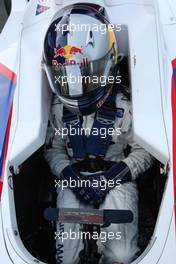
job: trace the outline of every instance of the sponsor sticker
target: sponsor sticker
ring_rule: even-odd
[[[58,56],[63,57],[67,59],[69,59],[73,57],[75,55],[79,54],[83,54],[82,49],[82,48],[75,47],[70,45],[67,45],[65,46],[55,50],[55,53],[54,58],[57,58]]]
[[[70,45],[65,45],[65,46],[58,49],[55,49],[53,58],[52,63],[52,65],[58,68],[60,68],[63,66],[67,65],[71,65],[80,64],[81,67],[87,67],[89,63],[88,58],[83,56],[83,50],[81,46],[81,48]],[[78,60],[74,57],[77,55],[79,55],[81,56],[79,62],[76,61]],[[65,59],[63,63],[60,63],[60,58],[64,58]]]
[[[120,118],[123,118],[124,114],[124,109],[122,108],[117,108],[116,112],[116,116]]]
[[[48,6],[46,6],[38,4],[36,10],[36,16],[41,14],[51,8]]]
[[[38,3],[42,5],[45,5],[50,3],[50,0],[38,0]]]

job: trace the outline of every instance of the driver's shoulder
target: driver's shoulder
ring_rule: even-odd
[[[60,121],[62,118],[63,109],[63,105],[59,99],[59,97],[55,94],[54,93],[52,99],[51,104],[50,115],[52,119],[53,116]]]
[[[121,128],[121,132],[127,132],[130,128],[132,120],[132,108],[130,95],[127,90],[119,90],[118,91],[116,95],[116,126],[120,127]],[[123,88],[125,89],[125,87]]]
[[[127,109],[131,108],[131,95],[128,87],[124,86],[121,86],[120,89],[117,90],[116,97],[116,108],[123,108],[124,110]]]

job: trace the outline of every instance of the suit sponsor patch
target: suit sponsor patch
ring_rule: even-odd
[[[124,109],[122,108],[117,108],[116,111],[116,117],[123,118],[124,114]]]
[[[36,16],[41,14],[51,8],[48,6],[46,6],[38,4],[36,10],[36,15],[35,13]]]

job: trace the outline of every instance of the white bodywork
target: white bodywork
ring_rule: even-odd
[[[174,201],[172,154],[172,120],[171,97],[171,82],[173,71],[171,62],[176,58],[176,0],[99,0],[93,1],[55,0],[46,0],[44,4],[50,8],[37,16],[36,9],[41,0],[32,0],[28,3],[24,0],[13,0],[11,14],[0,36],[0,62],[17,74],[17,84],[13,101],[13,109],[8,151],[5,165],[3,189],[1,199],[0,232],[0,255],[2,263],[9,264],[36,263],[36,259],[26,251],[18,234],[14,205],[13,192],[8,183],[8,176],[10,175],[9,166],[13,165],[16,169],[35,151],[44,144],[48,119],[50,100],[50,95],[45,78],[42,74],[42,67],[41,63],[44,37],[54,13],[65,5],[77,2],[93,2],[105,6],[112,24],[121,24],[127,26],[129,41],[129,51],[125,42],[123,31],[117,34],[121,51],[129,55],[130,61],[131,82],[133,102],[133,122],[136,141],[162,163],[170,166],[169,175],[158,219],[152,239],[146,250],[134,263],[149,264],[164,263],[174,264],[176,257]]]

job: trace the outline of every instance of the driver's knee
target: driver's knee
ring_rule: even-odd
[[[127,243],[127,241],[123,241],[125,242],[124,244],[122,240],[121,242],[117,242],[115,246],[115,244],[111,244],[110,246],[105,244],[103,250],[103,259],[102,263],[105,264],[128,264],[132,262],[136,257],[138,252],[139,252],[139,248],[138,247],[134,240],[134,244],[132,243]]]
[[[117,256],[114,255],[113,257],[113,254],[110,255],[112,256],[105,257],[102,263],[105,264],[129,264],[133,261],[134,257],[135,256],[130,255],[132,256],[127,255],[129,256],[122,254],[121,256],[120,254]]]

